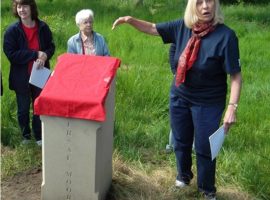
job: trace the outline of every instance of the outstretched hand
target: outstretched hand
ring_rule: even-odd
[[[128,21],[131,17],[129,16],[123,16],[125,17],[120,17],[116,20],[114,22],[112,26],[112,30],[117,26],[124,23],[127,23]]]

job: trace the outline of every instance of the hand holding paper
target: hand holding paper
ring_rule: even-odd
[[[37,63],[37,67],[38,69],[42,68],[45,64],[45,62],[47,59],[47,54],[45,52],[39,51],[38,52],[38,57],[36,61]]]
[[[36,62],[33,63],[32,71],[30,76],[29,83],[38,87],[42,89],[45,85],[51,73],[52,72],[48,69],[44,67],[40,68],[38,67],[38,63]]]

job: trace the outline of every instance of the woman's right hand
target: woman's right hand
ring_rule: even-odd
[[[123,16],[125,17],[120,17],[116,20],[114,22],[112,28],[112,30],[117,26],[121,24],[126,23],[133,17],[129,16]]]

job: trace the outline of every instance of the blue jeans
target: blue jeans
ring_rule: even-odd
[[[199,190],[205,193],[216,193],[215,181],[216,160],[212,161],[209,140],[209,136],[218,129],[224,109],[224,104],[205,106],[199,106],[191,103],[172,93],[171,92],[170,101],[170,116],[171,126],[175,141],[174,145],[177,164],[178,175],[177,179],[188,184],[193,177],[193,174],[191,170],[192,162],[192,157],[191,157],[193,141],[195,138],[195,147],[197,163],[197,182]]]
[[[29,87],[29,92],[27,93],[22,93],[16,92],[17,106],[17,116],[19,125],[22,132],[22,135],[24,139],[31,139],[30,119],[29,117],[30,113],[30,105],[32,100],[32,105],[34,105],[34,102],[41,92],[41,89],[31,85]],[[32,127],[36,141],[41,140],[41,125],[40,116],[36,115],[33,114],[32,119]],[[34,114],[34,110],[33,108],[33,112]]]

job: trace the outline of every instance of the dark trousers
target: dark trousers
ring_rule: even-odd
[[[38,115],[34,115],[34,102],[41,92],[41,89],[31,85],[29,87],[29,92],[27,93],[22,93],[16,92],[17,106],[17,113],[18,121],[20,128],[22,132],[22,135],[24,139],[31,139],[30,118],[29,119],[30,111],[30,107],[32,101],[33,110],[32,121],[32,127],[34,135],[36,141],[41,140],[41,123],[40,118]]]
[[[193,177],[193,174],[191,170],[192,162],[192,156],[191,158],[193,140],[195,139],[195,147],[197,163],[197,182],[199,190],[205,193],[216,193],[215,181],[216,160],[212,161],[209,140],[209,136],[218,129],[224,108],[224,104],[205,106],[198,106],[184,100],[180,97],[171,93],[170,100],[170,116],[172,132],[173,132],[175,140],[174,148],[176,157],[178,174],[177,179],[188,184]]]

